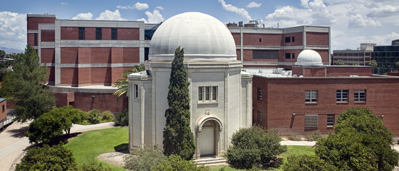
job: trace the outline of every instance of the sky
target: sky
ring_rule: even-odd
[[[225,24],[229,22],[235,22],[261,19],[266,27],[277,27],[277,22],[281,28],[303,25],[331,26],[331,50],[356,49],[363,43],[375,43],[379,45],[390,45],[392,40],[399,39],[399,0],[280,0],[276,1],[266,0],[155,0],[147,1],[101,0],[0,0],[0,47],[24,50],[27,41],[26,24],[26,14],[55,14],[58,19],[106,20],[115,20],[142,21],[150,23],[158,23],[180,13],[193,11],[205,13],[213,16]]]

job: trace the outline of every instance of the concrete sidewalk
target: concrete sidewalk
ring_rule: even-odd
[[[8,171],[13,164],[15,160],[19,158],[22,153],[31,145],[28,139],[24,134],[28,129],[29,122],[27,123],[22,123],[14,122],[5,129],[0,135],[0,171]],[[82,132],[93,130],[101,129],[110,128],[114,127],[114,122],[109,122],[105,123],[91,125],[83,125],[73,124],[71,129],[71,133]]]
[[[314,146],[316,143],[316,141],[281,141],[280,144],[283,145],[291,145],[306,146]]]

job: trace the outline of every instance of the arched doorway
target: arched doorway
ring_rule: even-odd
[[[199,136],[200,136],[200,150],[201,156],[204,156],[215,155],[215,131],[214,124],[212,121],[208,121],[204,123],[202,127],[202,130]]]
[[[219,156],[220,146],[220,133],[222,132],[223,128],[222,122],[215,116],[213,115],[206,115],[198,119],[197,124],[196,145],[196,158],[215,156]]]

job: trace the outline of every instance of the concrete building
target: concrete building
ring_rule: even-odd
[[[352,65],[356,62],[360,65],[364,66],[368,66],[373,57],[374,46],[377,44],[373,43],[362,43],[358,49],[356,50],[334,50],[333,53],[333,65],[338,65],[338,61],[341,60],[344,62],[344,65]]]
[[[393,42],[392,40],[392,45],[379,46],[375,46],[374,49],[374,58],[378,64],[378,65],[375,70],[377,74],[382,74],[393,71],[398,70],[398,69],[395,64],[397,62],[399,62],[399,44],[397,44],[398,40],[394,40]]]
[[[281,133],[287,135],[291,133],[305,134],[310,131],[319,130],[323,133],[333,132],[333,127],[337,119],[339,114],[345,112],[348,108],[355,107],[366,107],[372,110],[397,137],[399,134],[399,128],[397,124],[399,116],[396,111],[399,110],[399,106],[396,99],[399,95],[397,88],[399,85],[399,77],[391,76],[372,75],[372,67],[364,66],[324,66],[320,64],[313,64],[301,59],[313,58],[313,61],[318,61],[317,56],[309,56],[310,53],[304,53],[304,58],[301,57],[303,51],[298,58],[297,66],[293,66],[291,71],[279,71],[285,74],[280,76],[275,76],[276,74],[255,74],[253,78],[253,122],[263,125],[266,129],[276,129]],[[252,73],[255,70],[247,69],[247,72]],[[286,74],[287,72],[292,72],[292,74]]]
[[[174,58],[175,49],[179,46],[185,49],[184,64],[186,68],[189,85],[191,122],[190,126],[193,133],[196,147],[194,158],[199,158],[205,155],[222,155],[229,147],[232,134],[240,128],[250,127],[252,123],[252,76],[242,71],[242,62],[237,60],[235,43],[233,37],[225,25],[215,18],[206,14],[195,12],[189,12],[174,16],[164,22],[156,31],[150,43],[149,60],[145,62],[146,71],[129,75],[129,150],[146,145],[151,146],[157,144],[162,147],[163,139],[163,130],[166,122],[165,111],[168,107],[167,97],[171,67],[171,63]]]

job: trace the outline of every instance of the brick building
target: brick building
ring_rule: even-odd
[[[333,65],[338,65],[338,60],[342,60],[345,65],[353,65],[356,61],[359,65],[368,66],[373,57],[373,53],[374,47],[377,44],[373,43],[362,43],[360,48],[356,50],[335,50],[333,51],[333,55],[332,62],[333,60]]]

